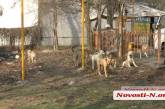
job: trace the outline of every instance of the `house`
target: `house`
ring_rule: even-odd
[[[152,30],[150,29],[155,29],[155,27],[160,20],[160,16],[161,17],[165,15],[165,12],[163,11],[158,10],[144,5],[140,3],[135,3],[134,5],[130,4],[125,4],[124,13],[123,13],[124,27],[128,32],[135,31],[146,31],[150,32]],[[91,12],[90,17],[93,25],[93,27],[97,19],[97,11],[95,10],[91,10]],[[116,30],[119,26],[119,21],[118,17],[119,17],[118,13],[115,13],[114,16],[113,24],[113,28],[116,28]],[[102,16],[102,28],[105,28],[107,24],[106,17],[107,19],[107,10],[105,10]]]
[[[157,35],[152,34],[156,29],[157,25],[160,23],[160,19],[165,15],[165,12],[149,7],[139,3],[135,3],[134,5],[129,4],[125,4],[125,6],[123,16],[123,24],[124,24],[122,28],[126,34],[124,36],[124,44],[126,50],[127,46],[127,45],[129,41],[132,41],[139,44],[145,44],[143,43],[149,44],[149,46],[153,47],[153,44],[156,48],[157,44],[156,40],[154,40],[154,43],[152,40],[151,33],[154,38],[155,39],[157,39]],[[121,30],[120,29],[121,21],[119,18],[118,12],[114,14],[113,25],[113,29]],[[91,10],[91,18],[93,29],[94,27],[94,26],[97,21],[97,11],[95,10]],[[107,22],[106,17],[107,19],[107,10],[105,10],[102,15],[102,29],[106,28]],[[161,39],[165,38],[163,36],[162,34]],[[95,36],[95,39],[97,39],[97,36]],[[129,34],[130,33],[132,34]]]

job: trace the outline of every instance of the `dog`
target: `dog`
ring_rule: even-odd
[[[104,71],[105,75],[105,77],[108,77],[107,70],[108,66],[113,65],[115,66],[116,62],[116,60],[115,59],[111,59],[107,57],[105,58],[101,58],[97,60],[97,65],[98,73],[101,77],[101,67],[103,66]]]
[[[148,57],[147,51],[148,53],[149,48],[148,44],[144,44],[138,45],[133,42],[130,42],[128,45],[128,50],[130,51],[134,51],[136,49],[139,54],[140,59],[142,58],[142,54],[143,52],[145,56]]]
[[[99,59],[104,57],[105,54],[103,50],[99,50],[101,51],[95,53],[91,55],[90,55],[92,63],[92,70],[96,69],[95,68],[95,64]]]
[[[16,58],[18,60],[20,57],[17,53],[15,56],[15,60]]]
[[[122,63],[122,67],[126,66],[127,67],[131,67],[132,64],[134,67],[138,67],[134,60],[133,55],[133,51],[129,51],[127,55],[127,59]]]
[[[72,46],[71,50],[72,48],[73,58],[74,66],[76,66],[76,67],[80,64],[81,60],[81,52],[76,46]]]
[[[82,59],[81,54],[82,56],[82,50],[79,46],[75,45],[76,46],[72,46],[71,49],[73,54],[73,58],[74,66],[77,67],[81,64]],[[89,56],[90,52],[91,51],[86,48],[85,49],[85,63],[88,63]]]
[[[27,57],[28,63],[36,63],[36,52],[35,54],[34,50],[27,50]]]
[[[112,67],[115,68],[117,67],[117,64],[116,59],[112,59],[111,57],[110,65],[111,69]]]

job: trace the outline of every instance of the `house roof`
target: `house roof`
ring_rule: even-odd
[[[159,9],[152,8],[148,6],[138,3],[137,3],[134,5],[127,4],[125,9],[126,9],[128,13],[127,12],[127,17],[146,17],[144,16],[151,17],[157,17],[165,15],[165,12],[163,11],[157,10]],[[90,12],[90,19],[92,20],[96,20],[97,18],[97,10],[93,9],[91,9]],[[103,18],[106,17],[107,17],[107,10],[105,10],[102,16]],[[119,16],[116,12],[114,15],[114,17],[118,17]],[[105,6],[103,6],[102,8],[103,10]]]
[[[157,17],[165,15],[165,12],[154,8],[152,8],[148,6],[141,4],[135,4],[134,6],[132,5],[126,5],[126,9],[128,10],[128,16],[141,17],[146,17],[144,16],[153,17]],[[133,13],[133,9],[134,7],[134,11]],[[133,14],[134,12],[134,16]]]

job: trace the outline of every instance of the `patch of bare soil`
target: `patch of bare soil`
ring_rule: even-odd
[[[49,83],[49,82],[53,81],[60,86],[66,84],[71,81],[75,81],[72,83],[77,83],[75,84],[82,83],[80,84],[86,83],[100,79],[97,74],[97,70],[93,71],[90,68],[91,65],[87,65],[87,69],[83,70],[85,71],[80,71],[76,70],[79,68],[74,67],[74,65],[72,55],[73,55],[70,49],[63,49],[65,50],[61,50],[54,52],[42,52],[42,50],[37,51],[37,63],[33,64],[30,64],[26,63],[26,67],[25,68],[26,72],[25,79],[31,81],[40,82],[41,80],[46,79],[48,80],[44,80]],[[150,66],[144,65],[139,61],[138,64],[141,65],[137,68],[119,68],[119,67],[110,71],[110,75],[113,75],[110,80],[116,82],[127,82],[132,83],[141,84],[145,82],[151,82],[151,83],[155,80],[157,80],[164,79],[165,75],[164,74],[164,69],[159,69],[159,70],[151,68]],[[12,84],[20,80],[21,74],[21,72],[20,61],[13,61],[7,62],[3,61],[5,62],[1,62],[0,70],[0,84]],[[54,77],[51,81],[50,77]],[[54,78],[57,76],[58,74],[58,78]]]

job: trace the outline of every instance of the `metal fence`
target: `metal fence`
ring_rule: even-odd
[[[5,46],[9,46],[12,47],[10,46],[16,47],[14,46],[19,46],[21,42],[20,39],[20,37],[13,37],[15,38],[10,37],[0,36],[0,45],[1,47]],[[31,38],[32,37],[28,36],[26,37],[25,38],[25,45],[30,45],[31,39]]]

